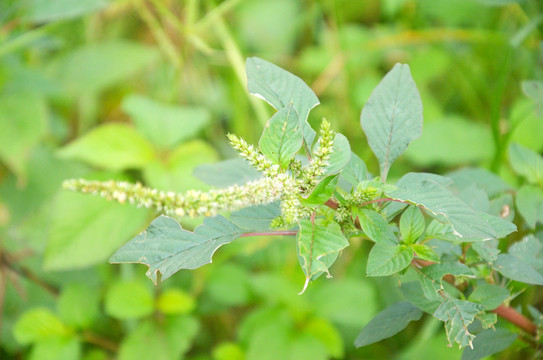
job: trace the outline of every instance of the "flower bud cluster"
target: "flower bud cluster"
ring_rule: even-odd
[[[330,123],[325,119],[322,120],[318,145],[309,164],[303,174],[303,179],[307,189],[312,189],[318,182],[320,176],[324,174],[326,166],[329,164],[328,161],[333,150],[334,134],[330,127]]]
[[[229,140],[231,146],[239,152],[241,156],[247,160],[256,170],[263,172],[265,176],[274,176],[278,174],[279,170],[279,166],[274,164],[263,155],[261,151],[253,146],[248,144],[245,140],[233,134],[228,134],[227,136]]]

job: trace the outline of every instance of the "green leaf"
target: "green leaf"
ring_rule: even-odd
[[[304,334],[307,334],[319,340],[319,342],[325,346],[329,355],[334,358],[342,358],[344,355],[344,344],[341,335],[335,327],[329,322],[325,320],[317,318],[313,318],[305,326],[303,330]]]
[[[368,143],[379,161],[381,172],[381,178],[385,180],[392,163],[396,159],[403,153],[411,141],[421,136],[423,119],[422,112],[422,102],[414,81],[411,75],[409,66],[404,64],[396,64],[373,91],[361,114],[361,125],[368,139]]]
[[[266,124],[259,142],[259,146],[263,154],[269,159],[279,165],[285,170],[293,158],[303,145],[303,135],[301,131],[298,116],[292,104],[288,104],[287,106],[279,110]]]
[[[147,287],[140,282],[134,281],[128,282],[118,282],[112,285],[106,294],[105,299],[105,312],[112,317],[119,319],[136,319],[147,316],[153,313],[154,309],[154,300],[153,295]]]
[[[130,206],[108,201],[102,198],[71,192],[62,192],[57,197],[51,212],[52,216],[49,234],[44,256],[44,267],[49,270],[63,270],[83,268],[103,262],[123,243],[140,230],[146,224],[149,211]]]
[[[406,268],[411,262],[413,258],[413,253],[411,249],[400,246],[394,246],[377,243],[373,247],[369,254],[367,268],[367,276],[388,276],[396,273]]]
[[[196,306],[196,302],[194,297],[179,289],[175,288],[170,288],[162,292],[158,297],[156,303],[157,310],[164,314],[171,315],[186,314],[191,312]]]
[[[504,192],[512,189],[513,188],[497,175],[485,169],[479,168],[463,168],[463,169],[448,173],[447,176],[453,180],[456,186],[460,189],[465,189],[474,186],[485,191],[489,198],[492,198]]]
[[[387,195],[394,199],[405,201],[418,206],[421,206],[438,218],[442,222],[446,222],[450,224],[457,235],[464,237],[463,241],[475,241],[489,239],[496,237],[495,231],[482,216],[453,194],[447,187],[452,184],[452,180],[438,175],[421,173],[408,173],[399,180],[396,184],[397,190],[387,192]]]
[[[333,151],[328,161],[328,165],[325,167],[323,176],[327,176],[339,173],[350,161],[351,153],[350,143],[346,137],[340,133],[336,133],[333,144]]]
[[[435,262],[439,262],[440,260],[439,255],[430,247],[426,245],[422,244],[412,244],[411,247],[416,254],[417,257],[424,260]]]
[[[137,129],[156,147],[160,149],[169,149],[182,142],[192,138],[200,132],[203,128],[207,126],[210,120],[210,114],[206,109],[194,107],[189,107],[165,104],[139,95],[131,95],[123,99],[122,108],[132,119]]]
[[[250,93],[266,101],[276,109],[280,110],[291,104],[298,114],[299,126],[302,130],[305,143],[310,149],[316,134],[307,121],[310,110],[319,104],[319,100],[311,89],[298,77],[273,64],[259,58],[252,57],[247,59],[246,64],[246,70],[248,81],[248,89]]]
[[[475,317],[481,322],[481,327],[484,329],[494,328],[494,326],[497,322],[497,315],[496,313],[488,312],[484,312],[479,314]]]
[[[111,3],[107,0],[58,0],[54,1],[42,0],[30,0],[25,3],[25,8],[24,18],[27,20],[38,23],[49,22],[74,18],[97,11],[106,7]]]
[[[537,112],[538,116],[542,116],[543,106],[543,82],[534,80],[526,80],[522,82],[522,89],[525,95],[531,99],[535,103],[537,107]]]
[[[333,193],[336,188],[339,179],[339,175],[333,175],[325,178],[320,181],[306,198],[302,198],[302,202],[306,204],[313,205],[320,205],[324,204],[328,200],[329,200]]]
[[[80,360],[82,353],[82,345],[78,338],[74,336],[54,336],[38,342],[32,347],[28,360]]]
[[[96,318],[99,313],[100,294],[96,290],[91,288],[87,285],[82,283],[72,283],[63,288],[57,302],[58,312],[60,317],[66,324],[81,328],[88,328]]]
[[[502,304],[509,296],[509,292],[507,289],[500,286],[489,284],[482,284],[477,286],[473,292],[470,295],[468,299],[469,301],[481,304],[485,306],[487,310],[492,310],[496,308]]]
[[[317,277],[323,273],[328,273],[328,269],[334,262],[339,252],[349,244],[342,233],[340,225],[333,221],[327,221],[324,219],[316,219],[314,225],[310,220],[304,219],[299,222],[299,230],[297,238],[298,255],[302,269],[308,281]]]
[[[279,201],[273,203],[260,205],[256,205],[244,208],[234,212],[231,215],[230,220],[240,227],[253,231],[262,231],[269,230],[271,222],[281,214]]]
[[[394,245],[398,243],[398,240],[393,232],[391,228],[384,218],[380,214],[373,210],[367,209],[358,209],[358,218],[362,229],[368,238],[379,244],[385,244]]]
[[[531,183],[538,183],[539,185],[543,185],[543,157],[537,153],[523,146],[513,143],[509,149],[509,155],[511,164],[515,172],[519,175],[523,176]]]
[[[425,312],[431,314],[437,309],[440,304],[440,300],[431,300],[426,297],[422,289],[421,283],[418,281],[410,281],[410,282],[401,283],[400,290],[403,295],[409,302]]]
[[[208,164],[197,166],[193,172],[193,176],[199,179],[207,184],[221,188],[233,185],[241,185],[251,181],[259,179],[262,175],[248,164],[245,160],[237,158],[222,161],[215,164]]]
[[[419,273],[419,277],[424,294],[429,300],[442,300],[442,296],[438,293],[444,290],[444,286],[442,278],[446,275],[450,274],[456,277],[460,276],[469,277],[473,277],[473,274],[470,268],[461,263],[455,262],[446,262],[444,263],[434,264],[422,268]]]
[[[539,285],[543,285],[543,276],[522,259],[510,254],[499,254],[498,258],[494,264],[494,268],[507,278],[529,284]]]
[[[18,342],[23,345],[34,343],[52,336],[61,336],[69,334],[69,329],[63,324],[59,318],[48,309],[44,308],[34,308],[27,311],[18,319],[13,328],[13,335]]]
[[[367,167],[365,163],[359,156],[352,152],[351,153],[351,157],[349,163],[343,167],[343,169],[341,173],[341,177],[348,181],[355,188],[359,183],[368,179]]]
[[[543,190],[539,186],[529,185],[524,185],[518,191],[516,199],[516,207],[524,219],[527,225],[534,229],[537,222],[543,223]]]
[[[130,168],[141,168],[150,162],[154,157],[154,150],[150,143],[135,130],[127,124],[115,123],[109,123],[95,128],[83,136],[78,138],[60,150],[58,154],[64,158],[79,160],[104,169],[113,170],[120,170]]]
[[[162,280],[166,279],[181,269],[194,269],[211,262],[212,255],[219,247],[232,241],[244,233],[244,230],[222,216],[218,215],[210,218],[205,218],[203,224],[199,226],[192,232],[182,229],[179,223],[171,217],[161,216],[155,219],[148,228],[118,250],[110,259],[110,263],[142,263],[148,266],[147,276],[156,284],[158,280],[157,275],[159,271],[162,275]]]
[[[530,265],[535,269],[539,271],[543,270],[543,260],[541,257],[541,250],[543,246],[542,242],[532,234],[529,234],[521,240],[516,242],[511,245],[508,252],[512,255],[522,260],[526,263]]]
[[[355,346],[358,348],[371,344],[390,337],[405,329],[411,321],[418,321],[422,316],[422,311],[408,302],[400,302],[389,307],[375,316],[364,328],[358,335],[355,341]]]
[[[409,244],[413,243],[421,236],[425,229],[425,221],[423,216],[419,208],[414,206],[409,206],[403,213],[400,219],[400,232],[405,243]]]
[[[440,320],[445,322],[445,327],[450,344],[454,342],[458,343],[460,347],[471,346],[475,336],[468,332],[468,327],[473,321],[476,314],[484,310],[484,306],[468,301],[456,299],[457,298],[447,297],[445,301],[437,308],[433,315]]]
[[[462,360],[477,360],[482,359],[502,351],[511,346],[516,339],[518,335],[502,328],[488,329],[478,334],[473,341],[473,348],[466,347],[462,354]]]
[[[245,358],[244,353],[242,348],[239,344],[232,342],[222,342],[215,347],[212,352],[212,360],[244,360]]]
[[[105,42],[96,42],[73,50],[57,60],[52,64],[49,75],[63,84],[67,95],[72,96],[99,92],[111,86],[119,83],[135,75],[143,70],[158,58],[159,53],[157,49],[134,42],[116,40]]]

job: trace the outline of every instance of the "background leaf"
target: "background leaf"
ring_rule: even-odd
[[[543,185],[543,159],[540,155],[529,149],[518,144],[511,144],[509,151],[510,161],[512,166],[516,173],[526,178],[529,182]]]
[[[513,344],[517,337],[517,334],[512,333],[503,328],[497,328],[495,329],[488,329],[478,334],[473,341],[473,348],[466,347],[462,355],[462,360],[477,360],[482,359],[502,351],[506,349]]]
[[[422,132],[422,103],[419,92],[411,75],[409,66],[404,64],[396,64],[373,91],[361,114],[361,124],[368,139],[368,143],[379,161],[381,172],[381,178],[385,180],[392,163],[403,153],[411,141],[419,137]]]
[[[154,300],[152,292],[141,282],[133,281],[128,282],[119,282],[113,285],[108,291],[105,297],[105,310],[108,315],[118,319],[135,319],[147,316],[153,313],[154,309]]]
[[[193,173],[194,176],[207,184],[218,187],[227,187],[233,185],[241,185],[247,182],[259,179],[261,175],[258,171],[253,168],[243,159],[229,159],[213,164],[201,165],[196,167]]]
[[[505,288],[500,286],[489,284],[479,284],[475,289],[470,295],[468,299],[469,301],[481,304],[486,306],[487,310],[492,310],[496,308],[502,304],[509,296],[509,291]]]

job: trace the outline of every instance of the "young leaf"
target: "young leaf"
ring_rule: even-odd
[[[367,273],[368,276],[388,276],[396,273],[406,268],[411,262],[413,258],[413,253],[411,249],[400,246],[387,245],[376,243],[373,247],[368,256]]]
[[[473,341],[473,348],[466,347],[462,354],[461,360],[477,360],[485,358],[504,350],[511,346],[516,339],[518,335],[502,328],[490,328],[478,334]]]
[[[435,262],[439,262],[441,260],[440,259],[437,253],[430,247],[426,245],[422,244],[412,244],[411,247],[416,254],[417,257],[424,260]]]
[[[482,216],[453,194],[447,187],[452,184],[452,180],[438,175],[421,173],[408,173],[399,180],[396,184],[397,190],[387,192],[388,196],[394,199],[405,201],[415,205],[422,206],[428,211],[442,221],[444,220],[450,224],[457,235],[468,238],[463,240],[475,241],[490,239],[497,236],[494,230]]]
[[[413,206],[409,206],[402,215],[400,219],[400,232],[402,236],[404,242],[408,244],[414,243],[424,231],[425,227],[425,223],[424,218],[421,212],[417,207]]]
[[[303,143],[303,135],[301,131],[298,116],[291,103],[279,110],[267,123],[260,139],[259,145],[262,152],[265,155],[272,161],[280,165],[283,169],[287,168],[289,163],[300,149]]]
[[[257,57],[247,58],[246,65],[246,70],[248,82],[248,89],[250,93],[264,100],[278,110],[282,109],[292,103],[292,104],[298,115],[299,122],[299,126],[302,130],[305,143],[309,148],[312,144],[316,134],[307,121],[308,115],[310,110],[320,103],[318,98],[305,82],[298,77],[275,65]]]
[[[364,328],[359,334],[355,341],[355,346],[359,348],[379,341],[390,337],[400,332],[412,321],[418,321],[422,316],[422,311],[408,302],[400,302],[389,307],[375,316]]]
[[[516,173],[524,177],[531,183],[537,183],[543,186],[543,157],[537,153],[516,143],[510,145],[509,151],[510,161],[512,166]]]
[[[484,310],[484,306],[468,301],[456,299],[457,298],[447,297],[445,301],[437,308],[433,315],[440,320],[444,321],[447,335],[450,343],[457,342],[461,347],[468,346],[472,346],[472,340],[476,337],[468,331],[468,327],[473,321],[476,314]]]
[[[306,276],[307,281],[315,278],[324,272],[328,273],[328,269],[332,264],[340,250],[349,245],[341,231],[339,224],[333,221],[327,221],[324,219],[316,219],[314,223],[306,219],[300,220],[300,226],[297,238],[298,255],[301,266]]]
[[[385,220],[380,214],[373,210],[367,209],[358,209],[358,218],[363,231],[369,238],[379,244],[385,244],[394,245],[398,243],[397,239],[389,225]]]
[[[161,216],[155,219],[147,229],[138,235],[114,253],[110,259],[110,263],[142,263],[150,267],[146,274],[156,285],[158,272],[162,273],[162,279],[166,279],[181,269],[194,269],[211,262],[212,255],[219,247],[232,241],[241,235],[246,231],[222,216],[218,215],[210,218],[205,218],[203,224],[199,226],[193,232],[185,231],[175,219],[165,216]]]
[[[470,295],[468,299],[469,301],[481,304],[485,306],[487,310],[492,310],[496,308],[502,304],[509,296],[509,291],[505,288],[500,286],[489,284],[484,283],[476,287],[474,291]]]
[[[409,66],[404,64],[396,64],[373,91],[361,114],[361,125],[368,139],[368,143],[380,162],[381,178],[385,180],[392,163],[397,158],[403,153],[411,141],[421,136],[423,119],[421,98],[410,72]]]
[[[535,228],[537,222],[543,223],[543,190],[539,186],[529,185],[523,185],[517,193],[516,202],[516,207],[526,222],[526,224],[532,228]]]
[[[325,203],[330,198],[334,191],[337,185],[339,178],[338,174],[337,175],[329,176],[320,181],[313,190],[307,197],[302,199],[303,202],[310,205],[321,205]]]
[[[364,161],[359,157],[355,153],[351,152],[351,157],[349,162],[343,169],[341,173],[341,177],[348,181],[355,188],[359,183],[368,179],[367,167]]]

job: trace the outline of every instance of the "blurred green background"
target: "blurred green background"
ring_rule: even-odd
[[[0,308],[0,359],[231,359],[460,359],[460,350],[448,347],[442,325],[429,316],[408,327],[403,333],[377,344],[356,350],[352,340],[375,314],[401,298],[395,281],[365,278],[366,243],[354,238],[332,269],[333,279],[318,279],[299,297],[305,277],[299,267],[293,238],[243,237],[216,252],[213,263],[194,271],[183,271],[156,287],[146,278],[144,265],[109,265],[106,260],[116,249],[146,227],[156,214],[97,198],[60,191],[61,181],[68,178],[123,179],[166,190],[209,189],[208,185],[191,176],[195,167],[235,156],[226,141],[226,132],[235,133],[256,144],[264,123],[274,112],[266,103],[247,94],[244,70],[245,57],[257,56],[277,64],[304,79],[318,95],[322,104],[312,111],[309,121],[316,127],[323,116],[350,139],[353,150],[363,158],[374,173],[378,168],[359,125],[359,113],[375,85],[396,62],[408,63],[423,99],[425,120],[423,136],[415,141],[390,171],[392,180],[409,171],[446,172],[469,165],[491,169],[516,186],[507,158],[507,146],[514,141],[539,152],[543,151],[542,90],[530,80],[543,80],[543,3],[539,0],[380,0],[259,0],[0,0]],[[495,358],[510,359],[520,355],[512,349]],[[189,220],[183,226],[193,228],[199,221]]]

